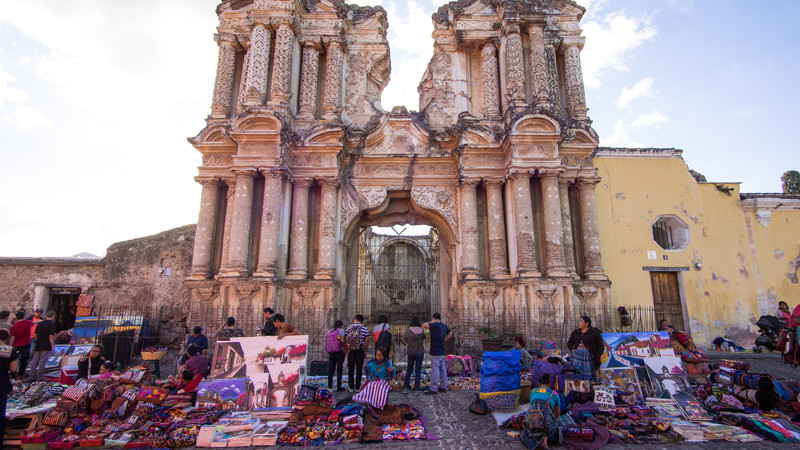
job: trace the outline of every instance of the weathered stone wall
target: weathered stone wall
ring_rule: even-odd
[[[95,305],[131,305],[139,308],[163,305],[188,308],[189,296],[182,284],[190,269],[196,225],[189,225],[150,236],[114,244],[108,248],[106,257],[100,260],[82,260],[75,258],[0,258],[0,307],[14,311],[20,308],[48,307],[50,288],[59,287],[81,288],[84,292],[95,296]]]

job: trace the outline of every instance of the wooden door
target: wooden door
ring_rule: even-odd
[[[678,281],[678,272],[650,272],[651,278],[651,284],[656,323],[657,326],[662,319],[666,319],[668,323],[675,329],[679,331],[686,331]]]

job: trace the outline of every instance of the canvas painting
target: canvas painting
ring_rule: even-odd
[[[691,386],[680,358],[675,356],[646,358],[644,361],[646,366],[655,397],[664,398],[669,398],[678,393],[685,393],[693,396]]]
[[[648,398],[655,397],[655,393],[654,393],[646,367],[642,366],[643,367],[637,367],[635,368],[641,391],[643,397]]]
[[[631,399],[633,402],[625,402],[632,405],[635,404],[642,404],[644,400],[636,370],[635,368],[608,368],[600,370],[600,380],[602,384],[610,389],[623,399]]]
[[[605,349],[601,359],[601,368],[635,367],[644,365],[643,360],[647,358],[667,356],[674,356],[674,352],[671,346],[668,332],[647,331],[649,332],[609,333],[602,333]]]
[[[67,344],[65,345],[53,345],[53,352],[47,361],[46,366],[51,367],[60,366],[62,358],[66,355],[71,345]]]
[[[714,419],[711,417],[693,395],[688,393],[674,393],[672,396],[685,418],[691,421],[710,421]]]
[[[211,378],[217,379],[247,377],[252,381],[253,387],[252,403],[254,408],[279,407],[290,407],[302,383],[307,362],[308,336],[288,336],[280,340],[275,337],[256,337],[234,338],[229,341],[217,342],[212,360]]]
[[[210,379],[204,380],[198,385],[196,402],[197,406],[216,406],[219,410],[249,411],[253,407],[252,402],[253,386],[249,379],[245,378],[229,378],[214,380]]]
[[[73,332],[70,343],[75,344],[93,344],[96,342],[97,332],[101,322],[98,317],[77,317],[74,324]]]

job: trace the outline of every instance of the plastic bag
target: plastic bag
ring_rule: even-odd
[[[520,389],[521,353],[517,350],[512,350],[507,352],[485,352],[483,356],[484,361],[481,370],[481,392],[486,393],[511,391]]]

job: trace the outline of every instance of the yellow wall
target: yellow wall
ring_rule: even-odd
[[[689,320],[688,327],[696,343],[707,346],[716,336],[728,335],[744,347],[751,348],[758,329],[753,324],[761,314],[771,314],[776,308],[778,299],[784,299],[793,307],[800,299],[800,284],[793,283],[786,275],[790,270],[789,262],[800,256],[800,210],[772,213],[771,223],[766,228],[757,221],[755,213],[743,211],[738,183],[697,183],[677,151],[669,149],[600,149],[594,161],[602,180],[595,188],[604,268],[612,282],[611,305],[652,305],[650,273],[642,267],[689,268],[679,272],[679,281]],[[663,250],[653,239],[651,226],[662,215],[675,215],[689,226],[690,240],[684,249],[672,251]],[[648,251],[656,251],[656,260],[648,259]],[[731,190],[729,195],[719,190],[717,186]],[[694,268],[696,261],[702,265],[699,271]]]

